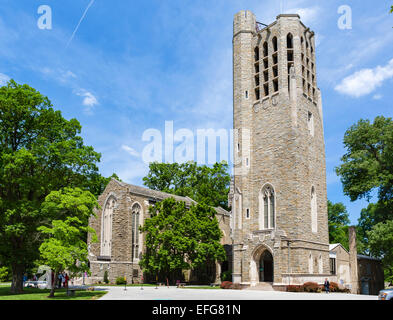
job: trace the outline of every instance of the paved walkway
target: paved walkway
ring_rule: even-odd
[[[378,300],[377,296],[365,295],[357,295],[341,293],[299,293],[272,291],[240,290],[198,289],[185,289],[173,287],[158,287],[158,290],[153,287],[144,287],[142,291],[140,287],[127,287],[126,292],[123,287],[97,287],[103,289],[110,291],[99,300]]]

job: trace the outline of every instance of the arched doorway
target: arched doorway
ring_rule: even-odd
[[[262,282],[273,282],[273,258],[271,254],[268,250],[266,250],[261,254],[259,264],[259,281]]]

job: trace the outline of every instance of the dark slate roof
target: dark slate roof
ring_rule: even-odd
[[[147,188],[134,185],[122,182],[121,182],[113,178],[112,179],[120,185],[127,188],[130,193],[136,194],[148,197],[154,200],[160,201],[169,198],[173,198],[177,201],[181,201],[185,202],[188,207],[193,204],[197,204],[197,202],[189,197],[185,197],[172,194]],[[220,207],[215,207],[216,214],[227,215],[231,213]]]
[[[380,259],[370,256],[369,256],[358,254],[357,257],[357,259],[364,259],[377,261],[381,261]]]

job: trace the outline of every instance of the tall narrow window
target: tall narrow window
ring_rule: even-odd
[[[275,53],[278,49],[277,37],[274,37],[272,40],[273,48],[273,50]]]
[[[323,272],[323,265],[322,256],[320,253],[318,262],[319,270],[319,274],[322,274]]]
[[[264,42],[263,47],[263,56],[266,57],[268,56],[268,43],[266,42]]]
[[[290,32],[287,36],[287,48],[292,49],[293,47],[293,37],[291,33]]]
[[[308,112],[308,118],[307,116],[308,122],[308,129],[311,136],[314,136],[314,123],[313,114],[310,112]]]
[[[312,255],[310,252],[308,261],[309,267],[309,273],[312,274],[313,274],[313,260]]]
[[[275,227],[275,203],[274,194],[273,191],[270,195],[269,199],[270,205],[270,227],[273,228]]]
[[[257,88],[255,90],[255,98],[256,100],[260,100],[260,90],[261,89]]]
[[[336,275],[336,258],[330,258],[330,274],[335,275]]]
[[[131,211],[132,211],[132,240],[131,238],[132,244],[132,258],[136,260],[139,256],[139,220],[141,212],[141,208],[139,204],[134,204]]]
[[[268,227],[268,196],[266,193],[264,196],[264,228],[267,229]]]
[[[260,207],[259,211],[261,216],[260,217],[259,221],[260,227],[260,229],[268,229],[275,228],[275,212],[276,214],[275,205],[275,193],[272,187],[270,186],[266,186],[261,190],[260,197]]]
[[[246,210],[246,219],[249,219],[250,217],[250,210],[248,207]]]
[[[278,84],[278,80],[276,79],[274,80],[273,81],[273,88],[274,92],[278,92],[279,87]]]
[[[259,47],[255,47],[254,52],[254,57],[255,61],[259,61]]]
[[[101,229],[102,227],[101,236],[101,255],[104,256],[111,256],[112,234],[112,219],[114,208],[116,204],[116,200],[112,195],[106,202],[102,215],[102,224]]]
[[[311,216],[312,232],[315,233],[317,232],[317,201],[316,194],[314,186],[313,186],[311,190]]]

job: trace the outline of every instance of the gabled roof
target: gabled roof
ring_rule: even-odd
[[[344,247],[343,247],[341,243],[337,243],[333,244],[329,244],[329,251],[331,251],[335,249],[339,246],[348,253],[349,253],[347,249]]]
[[[357,259],[365,259],[369,260],[380,261],[380,259],[370,256],[359,254],[357,254]],[[329,251],[331,251],[340,246],[349,254],[348,250],[347,250],[343,247],[341,243],[338,243],[334,244],[329,244]]]
[[[191,206],[193,204],[197,204],[197,202],[191,198],[187,196],[185,197],[172,194],[147,188],[134,185],[122,182],[121,182],[113,178],[111,179],[123,187],[127,188],[130,193],[141,195],[152,199],[153,200],[161,201],[167,198],[173,198],[177,201],[181,201],[185,202],[187,206]],[[230,215],[230,213],[224,209],[220,207],[215,207],[216,214],[226,215]]]

